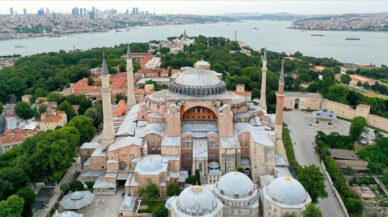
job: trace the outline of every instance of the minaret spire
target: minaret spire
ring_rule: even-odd
[[[134,93],[134,80],[133,69],[132,56],[129,44],[128,43],[127,52],[127,69],[126,67],[127,75],[127,89],[128,87],[127,94],[127,111],[129,111],[132,107],[133,105],[137,104],[136,101]]]
[[[283,60],[281,69],[280,73],[279,82],[278,92],[276,94],[277,99],[276,106],[275,130],[276,135],[275,148],[275,152],[283,157],[283,159],[287,160],[287,158],[285,150],[282,139],[282,128],[283,130],[282,124],[283,110],[284,104],[283,106],[284,96],[284,75],[285,77],[284,68],[284,60]]]
[[[115,134],[115,133],[112,116],[111,94],[111,90],[109,82],[109,78],[110,76],[106,62],[105,57],[105,55],[103,55],[102,67],[101,74],[101,79],[102,85],[101,89],[103,106],[103,123],[102,142],[102,146],[103,150],[107,148],[108,146],[114,142]]]
[[[267,64],[267,59],[266,46],[264,49],[264,52],[262,60],[263,65],[262,66],[262,79],[261,90],[260,105],[262,108],[262,109],[266,111],[267,110],[266,97],[266,82]]]

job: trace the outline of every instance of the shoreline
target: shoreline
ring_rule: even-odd
[[[355,30],[321,30],[307,29],[303,29],[287,27],[287,29],[296,30],[302,30],[308,32],[306,31],[311,31],[328,32],[355,32],[360,33],[364,32],[371,33],[388,33],[388,31],[371,31]]]

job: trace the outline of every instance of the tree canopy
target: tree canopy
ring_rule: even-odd
[[[365,118],[361,116],[356,116],[358,117],[354,117],[351,121],[351,123],[349,131],[350,137],[354,140],[352,141],[359,139],[359,138],[362,134],[367,132],[368,131],[366,127],[367,123]]]
[[[167,194],[169,197],[174,196],[178,196],[181,192],[181,190],[178,184],[179,183],[174,182],[170,184],[167,187]]]
[[[0,217],[21,217],[21,213],[23,212],[24,200],[16,195],[12,195],[6,200],[0,202]]]
[[[33,114],[30,106],[27,102],[21,101],[17,103],[14,108],[15,112],[16,115],[20,118],[24,120],[31,118],[32,118],[32,114]]]
[[[312,203],[313,204],[308,204],[305,209],[305,210],[302,211],[302,216],[305,217],[323,217],[323,216],[320,209],[314,204]]]
[[[318,198],[325,198],[329,195],[328,194],[325,189],[325,183],[324,183],[326,179],[324,175],[320,171],[319,167],[318,167],[314,165],[309,165],[311,166],[305,166],[299,169],[298,170],[298,179],[299,181],[304,187],[309,194],[313,202],[316,203],[318,202]]]

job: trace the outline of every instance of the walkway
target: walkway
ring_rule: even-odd
[[[323,170],[321,166],[319,156],[315,152],[314,145],[311,144],[315,141],[316,130],[308,127],[312,114],[299,111],[300,110],[294,110],[296,111],[284,112],[283,121],[288,124],[288,128],[291,130],[290,134],[292,142],[297,144],[294,146],[295,156],[300,165],[309,165],[314,164],[320,168],[322,173],[324,174]],[[333,194],[333,191],[327,179],[325,183],[328,194],[328,198],[319,199],[319,206],[322,212],[325,217],[341,217],[345,216],[345,215],[337,199]],[[327,133],[332,131],[336,131],[342,134],[348,134],[349,125],[344,121],[339,120],[338,129],[332,130],[321,130]]]
[[[76,166],[75,168],[75,163],[73,163],[65,175],[55,188],[52,196],[49,200],[48,204],[47,204],[45,209],[39,211],[36,216],[39,217],[48,217],[51,211],[55,204],[58,200],[61,194],[60,187],[61,184],[68,183],[69,180],[71,180],[75,172]]]
[[[385,186],[378,178],[378,176],[374,175],[373,177],[378,184],[379,184],[386,195],[388,196],[388,192]]]

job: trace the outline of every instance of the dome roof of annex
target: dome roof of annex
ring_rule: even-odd
[[[206,188],[201,186],[191,186],[182,191],[177,199],[173,201],[171,205],[184,215],[191,216],[214,216],[214,214],[219,212],[223,207],[222,203],[218,200],[212,192]]]
[[[187,69],[177,77],[175,81],[171,82],[169,86],[169,91],[175,93],[196,96],[202,96],[212,94],[220,94],[226,91],[226,84],[221,80],[212,72],[208,70],[201,68],[193,68],[187,67]]]
[[[215,193],[219,195],[224,198],[235,199],[241,199],[248,198],[254,195],[256,195],[257,191],[255,184],[252,181],[248,176],[242,173],[238,172],[229,172],[221,177],[221,179],[217,182],[215,187],[214,189]]]
[[[282,204],[287,205],[298,205],[306,203],[306,201],[310,201],[311,200],[308,194],[300,182],[295,179],[291,178],[289,176],[285,177],[279,177],[274,180],[270,183],[266,189],[266,192],[272,201]]]

